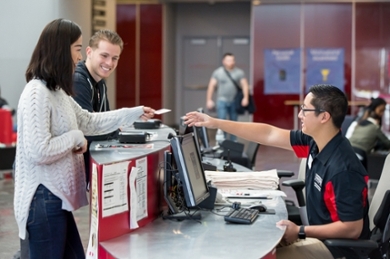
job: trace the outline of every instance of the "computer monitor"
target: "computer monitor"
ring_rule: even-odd
[[[203,127],[195,127],[197,132],[198,137],[200,141],[201,145],[204,148],[202,149],[206,149],[210,148],[209,140],[206,127],[201,126]]]
[[[199,150],[193,133],[190,133],[182,136],[174,137],[170,140],[172,149],[172,151],[182,188],[185,201],[187,207],[196,207],[210,195],[205,175]]]
[[[207,132],[207,128],[203,126],[199,127],[196,127],[196,128],[198,132],[198,136],[204,150],[210,148],[209,140]],[[196,110],[199,112],[204,113],[204,109],[201,107]]]
[[[180,205],[181,203],[181,198],[178,197],[177,192],[177,180],[175,177],[177,171],[176,168],[172,153],[167,150],[164,153],[164,185],[163,183],[164,198],[168,206],[170,214],[174,214],[178,213],[183,210],[182,209]]]
[[[184,135],[192,132],[195,136],[199,150],[200,151],[210,148],[209,140],[207,132],[207,129],[204,127],[199,127],[191,126],[191,127],[185,124],[184,123],[184,119],[185,118],[181,117],[180,122],[178,134],[180,135]],[[195,131],[193,130],[196,129]]]
[[[200,143],[201,134],[197,127],[189,126],[188,125],[184,123],[184,115],[182,118],[181,116],[179,128],[178,135],[182,136],[191,133],[193,133],[195,137],[196,143],[200,155],[201,157],[201,152],[202,150],[199,141]],[[195,127],[197,130],[194,131]]]
[[[188,134],[188,133],[193,132],[193,128],[188,126],[188,125],[184,123],[184,117],[183,115],[180,119],[179,129],[178,133],[179,135],[183,135]]]

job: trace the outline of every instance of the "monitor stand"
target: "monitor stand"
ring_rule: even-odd
[[[201,220],[201,213],[199,212],[179,212],[179,213],[164,215],[163,214],[163,219],[168,219],[173,220],[173,219],[178,221],[189,220]]]

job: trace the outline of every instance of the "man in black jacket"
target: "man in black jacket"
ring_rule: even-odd
[[[121,38],[117,33],[110,30],[99,30],[92,36],[86,49],[86,60],[82,61],[77,64],[74,76],[74,87],[75,93],[74,98],[82,108],[87,110],[90,112],[102,112],[110,110],[105,79],[108,78],[117,66],[120,55],[123,49],[123,42]],[[84,153],[84,157],[85,165],[87,186],[89,183],[89,173],[90,169],[89,150],[89,146],[92,141],[107,140],[116,138],[119,130],[118,130],[109,134],[98,136],[86,136],[88,143],[88,151]]]

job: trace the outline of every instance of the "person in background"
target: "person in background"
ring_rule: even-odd
[[[356,154],[365,167],[367,167],[366,155],[376,149],[381,149],[390,150],[390,142],[389,138],[385,135],[381,129],[381,123],[387,103],[383,98],[376,98],[372,99],[370,104],[367,108],[364,116],[357,124],[353,130],[349,140],[356,153]]]
[[[279,221],[278,226],[285,226],[284,242],[289,245],[277,248],[276,254],[278,259],[289,258],[357,258],[353,251],[347,249],[327,248],[321,240],[329,238],[365,239],[369,237],[368,203],[367,196],[367,172],[357,158],[354,151],[346,138],[342,136],[340,129],[348,108],[348,102],[344,93],[336,87],[331,85],[316,85],[311,87],[305,98],[298,116],[302,124],[302,130],[285,130],[265,123],[237,122],[213,118],[205,114],[194,112],[187,113],[184,122],[190,126],[204,126],[210,128],[218,128],[241,137],[250,141],[294,151],[298,157],[307,157],[306,174],[306,204],[309,226],[299,226],[288,220]]]
[[[77,64],[74,76],[74,91],[75,93],[73,97],[80,106],[90,112],[102,112],[109,111],[110,107],[107,92],[106,80],[117,67],[120,56],[123,49],[123,42],[121,38],[117,33],[107,29],[103,29],[96,32],[90,39],[86,51],[87,56],[85,61],[81,61]],[[86,177],[87,186],[89,182],[90,162],[90,157],[89,148],[92,141],[96,141],[116,139],[119,131],[119,129],[117,129],[107,134],[96,136],[86,136],[88,143],[87,151],[84,154]]]
[[[227,115],[231,121],[237,121],[238,117],[234,103],[234,98],[237,92],[237,88],[236,85],[240,86],[243,92],[244,97],[242,100],[242,106],[247,106],[249,102],[249,86],[244,71],[235,66],[235,56],[231,53],[225,53],[222,60],[222,66],[215,70],[212,75],[208,85],[206,107],[210,110],[215,109],[215,104],[213,100],[213,95],[217,87],[216,105],[217,115],[219,119],[227,119]],[[236,140],[236,136],[230,134],[230,139],[234,141]]]
[[[349,139],[352,135],[353,132],[355,128],[359,123],[360,122],[366,120],[368,117],[373,116],[378,118],[380,127],[382,126],[382,119],[386,106],[386,101],[382,98],[371,98],[370,103],[368,106],[364,107],[362,114],[358,114],[357,118],[352,122],[350,126],[349,126],[345,135],[345,137]],[[379,107],[385,103],[384,107]]]
[[[80,27],[74,22],[63,19],[56,19],[45,26],[39,38],[26,71],[26,79],[27,83],[20,97],[18,107],[18,131],[15,167],[14,211],[19,231],[19,237],[24,240],[28,235],[29,255],[30,259],[43,258],[85,258],[83,247],[72,212],[77,209],[88,204],[87,194],[85,190],[85,168],[82,154],[87,150],[87,141],[83,135],[95,135],[106,134],[113,131],[122,125],[130,124],[139,118],[148,119],[154,115],[154,110],[148,107],[125,108],[103,113],[91,113],[81,108],[72,98],[73,90],[73,74],[77,63],[81,60],[82,36]]]

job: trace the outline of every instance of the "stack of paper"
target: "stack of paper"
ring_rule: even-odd
[[[277,189],[279,184],[279,180],[276,169],[266,171],[244,172],[232,172],[210,171],[205,171],[206,177],[208,181],[212,181],[213,185],[220,189],[224,188],[231,189],[233,188],[238,189]]]

